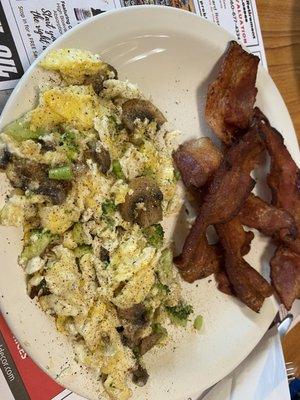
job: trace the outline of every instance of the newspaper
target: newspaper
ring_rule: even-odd
[[[197,14],[208,20],[213,22],[229,31],[253,53],[259,56],[263,65],[267,67],[255,0],[0,0],[0,109],[1,111],[10,93],[29,66],[39,54],[62,34],[84,20],[106,11],[134,5],[149,4],[156,4],[180,8]],[[66,398],[70,400],[83,400],[83,398],[58,385],[34,364],[20,345],[7,326],[4,319],[0,313],[0,400],[62,400]]]
[[[176,7],[193,12],[221,26],[233,34],[253,53],[257,54],[262,59],[262,63],[266,68],[266,61],[255,1],[256,0],[51,0],[1,0],[0,5],[0,92],[13,88],[25,71],[38,55],[50,44],[63,33],[82,21],[105,11],[133,5],[148,4],[156,4]],[[2,92],[2,103],[7,99]]]

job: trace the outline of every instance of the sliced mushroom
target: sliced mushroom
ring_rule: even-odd
[[[77,176],[81,176],[88,171],[88,167],[84,161],[80,161],[78,160],[73,163],[73,165],[72,170],[74,175]]]
[[[94,75],[89,75],[85,77],[84,81],[84,85],[92,85],[93,88],[96,94],[98,94],[102,91],[103,87],[103,82],[105,81],[105,77],[102,73],[98,73]]]
[[[122,344],[127,347],[131,349],[133,349],[138,346],[139,340],[140,339],[136,338],[136,330],[135,330],[128,328],[123,328],[125,329],[121,332],[119,332]]]
[[[39,188],[36,191],[36,193],[49,197],[50,201],[54,204],[56,205],[61,204],[65,201],[66,198],[68,193],[72,186],[71,182],[65,181],[53,181],[49,180],[40,184]]]
[[[101,245],[100,252],[100,260],[103,262],[109,262],[110,260],[110,255],[108,250],[102,246]]]
[[[85,158],[88,159],[92,159],[98,166],[101,172],[105,174],[109,170],[111,163],[110,155],[108,151],[99,143],[101,142],[93,141],[88,143],[88,145],[89,149],[85,151]]]
[[[132,382],[141,387],[146,385],[147,381],[148,381],[149,375],[146,369],[141,366],[141,364],[137,364],[132,370]]]
[[[111,65],[110,64],[106,64],[106,69],[108,73],[108,78],[111,79],[116,79],[117,81],[118,77],[118,73],[116,69]],[[112,76],[113,74],[113,78]]]
[[[120,326],[117,326],[116,329],[119,334],[123,333],[124,332],[124,328],[121,324]]]
[[[125,319],[132,324],[140,327],[144,327],[148,322],[148,318],[147,311],[144,305],[140,303],[141,304],[136,304],[131,307],[127,309],[122,309],[118,308],[117,312],[120,319]]]
[[[122,106],[122,121],[126,128],[130,131],[134,131],[135,127],[135,121],[139,119],[139,120],[143,121],[146,119],[150,121],[155,121],[159,127],[166,122],[166,119],[159,109],[153,105],[150,101],[135,98],[126,101]]]
[[[146,227],[157,223],[163,219],[162,210],[162,206],[163,194],[153,179],[146,177],[139,177],[132,180],[129,185],[129,191],[125,198],[125,202],[120,205],[120,212],[124,220],[137,223],[141,226]]]
[[[29,297],[32,299],[36,297],[36,296],[39,297],[51,294],[51,293],[48,288],[47,285],[45,278],[43,278],[40,283],[36,286],[32,286],[30,290]]]
[[[106,64],[104,69],[97,73],[98,74],[91,75],[87,75],[84,80],[84,85],[89,85],[91,84],[95,92],[98,94],[102,91],[103,87],[103,82],[108,79],[118,79],[118,74],[116,69],[112,66],[110,64]]]
[[[12,156],[10,152],[9,151],[6,146],[1,146],[0,144],[0,170],[4,170],[7,166],[9,162],[10,161]]]
[[[145,306],[142,304],[136,304],[131,307],[127,309],[123,309],[117,308],[117,314],[121,322],[122,329],[119,329],[118,331],[121,337],[122,343],[126,346],[132,349],[137,348],[139,346],[144,329],[148,326],[149,320]]]
[[[71,187],[71,183],[66,181],[60,181],[50,180],[48,176],[48,166],[46,165],[13,156],[6,169],[7,176],[12,186],[24,190],[30,190],[38,194],[41,194],[49,197],[53,204],[59,204],[63,203]]]
[[[21,158],[13,156],[9,164],[6,169],[7,176],[11,183],[13,187],[17,188],[21,188],[23,190],[29,189],[30,190],[34,190],[38,188],[39,182],[44,180],[47,176],[45,168],[45,165],[34,162]]]
[[[121,282],[120,282],[118,286],[115,288],[114,293],[114,297],[116,297],[122,290],[126,285],[126,280],[125,282],[123,281]]]
[[[108,376],[108,374],[106,374],[102,373],[100,377],[101,377],[101,380],[104,384]]]
[[[118,235],[118,236],[122,237],[125,232],[126,232],[125,228],[121,227],[123,226],[118,225],[117,227],[116,225],[116,231]]]
[[[139,346],[139,353],[141,356],[145,354],[146,353],[158,343],[162,337],[162,334],[160,333],[151,333],[151,334],[142,339]]]

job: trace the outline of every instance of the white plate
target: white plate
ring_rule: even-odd
[[[138,83],[143,92],[152,96],[154,103],[167,113],[170,124],[183,131],[182,140],[195,136],[212,134],[206,126],[203,116],[203,108],[207,85],[215,65],[232,37],[223,30],[193,14],[166,7],[143,7],[139,6],[102,14],[76,27],[55,42],[51,48],[72,47],[86,49],[102,54],[103,58],[118,69],[120,77]],[[145,357],[150,375],[149,383],[143,388],[136,388],[133,399],[169,400],[184,400],[190,397],[194,399],[204,390],[232,371],[256,345],[269,326],[276,313],[276,303],[272,297],[266,300],[260,313],[256,314],[237,301],[217,291],[212,277],[192,285],[184,285],[186,296],[194,306],[196,313],[204,316],[204,328],[200,334],[190,331],[176,333],[174,341],[168,347],[154,351]],[[20,230],[2,227],[0,231],[1,239],[0,251],[1,261],[0,300],[1,308],[12,330],[33,359],[48,373],[64,386],[91,399],[97,399],[97,383],[91,374],[76,365],[71,347],[63,336],[56,333],[53,322],[36,307],[26,294],[23,272],[17,264],[17,257],[21,249]],[[297,142],[292,123],[282,98],[266,71],[260,67],[257,84],[259,90],[258,103],[269,117],[272,123],[286,137],[286,142],[294,157],[298,157]],[[1,127],[31,108],[36,96],[36,87],[45,77],[35,62],[23,78],[11,96],[2,114]],[[258,237],[254,242],[248,259],[255,268],[268,272],[266,252],[268,240]],[[4,202],[4,179],[1,179],[2,203]]]

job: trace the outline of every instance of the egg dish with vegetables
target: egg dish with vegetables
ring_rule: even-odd
[[[169,324],[185,327],[193,310],[182,298],[179,278],[173,265],[172,244],[167,242],[162,224],[164,218],[177,212],[181,206],[177,182],[179,177],[172,160],[172,153],[176,146],[176,133],[164,129],[165,117],[139,90],[136,85],[118,79],[118,74],[115,68],[101,60],[100,56],[86,51],[74,49],[59,49],[48,53],[39,65],[54,74],[56,79],[40,87],[38,103],[35,108],[5,127],[0,137],[0,165],[12,187],[0,215],[0,224],[23,227],[23,248],[18,262],[25,271],[28,295],[47,313],[54,317],[57,330],[68,336],[72,342],[78,362],[93,369],[101,378],[106,394],[112,399],[125,400],[131,397],[130,380],[137,385],[146,385],[148,374],[142,356],[156,346],[163,346],[168,339]],[[201,326],[201,317],[196,317],[194,327]]]

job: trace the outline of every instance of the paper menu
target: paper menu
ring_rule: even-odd
[[[4,319],[0,313],[0,388],[1,400],[53,400],[61,400],[67,397],[71,392],[61,387],[45,373],[33,362],[14,336],[9,329]],[[76,397],[69,397],[69,400],[78,400],[83,399],[76,395]]]
[[[12,89],[28,67],[41,52],[59,36],[77,24],[86,19],[105,11],[133,5],[148,4],[156,4],[176,7],[193,12],[221,26],[236,36],[252,52],[258,55],[266,67],[266,62],[255,2],[254,0],[88,0],[57,0],[53,1],[43,0],[1,0],[0,6],[0,90]]]

